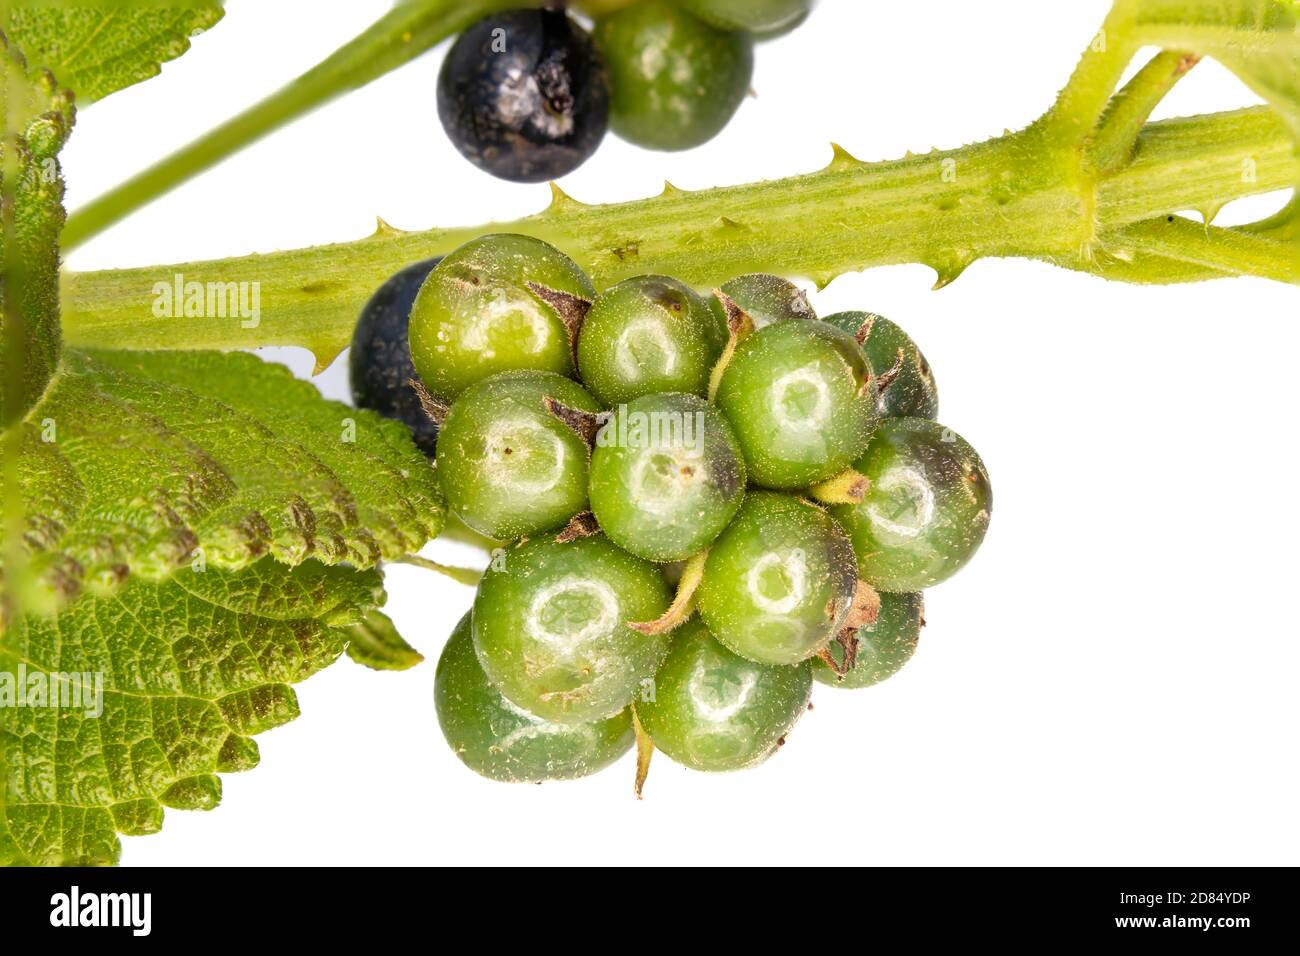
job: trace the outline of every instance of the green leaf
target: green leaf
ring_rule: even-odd
[[[66,351],[62,369],[42,403],[23,422],[17,488],[24,509],[25,607],[47,610],[87,589],[101,594],[137,577],[158,581],[184,567],[243,568],[267,554],[291,566],[309,559],[363,568],[417,551],[440,531],[446,511],[432,468],[401,424],[324,399],[310,383],[297,380],[285,369],[244,353],[183,352],[167,353]]]
[[[40,3],[17,6],[9,15],[5,28],[33,66],[50,70],[66,86],[72,89],[84,105],[159,74],[162,64],[178,57],[189,49],[191,37],[213,26],[223,17],[222,1],[192,2],[179,1],[172,3],[125,4],[100,2]]]
[[[65,220],[62,202],[64,187],[57,156],[71,130],[75,118],[70,95],[47,74],[32,75],[22,57],[10,47],[4,33],[0,31],[0,192],[3,223],[0,227],[0,428],[18,419],[39,399],[57,366],[60,347],[58,288],[59,264],[58,238]]]
[[[403,639],[393,623],[385,614],[376,610],[367,615],[363,620],[349,629],[348,655],[353,661],[375,670],[403,671],[412,668],[423,661],[424,657]]]
[[[291,686],[337,660],[349,638],[349,629],[383,600],[380,574],[308,562],[291,569],[267,557],[239,572],[180,570],[164,581],[132,580],[110,596],[86,596],[52,616],[26,614],[0,635],[0,864],[95,865],[115,863],[120,849],[117,834],[144,835],[161,828],[164,807],[211,810],[221,799],[220,774],[250,769],[259,761],[254,735],[296,718],[299,708]]]

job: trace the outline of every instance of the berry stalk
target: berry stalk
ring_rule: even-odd
[[[286,86],[70,215],[61,241],[66,252],[184,182],[291,121],[349,91],[360,88],[412,60],[450,36],[454,36],[484,16],[505,9],[539,4],[539,0],[401,0],[372,26]]]
[[[640,273],[670,274],[704,289],[747,271],[809,277],[822,286],[843,272],[899,263],[924,263],[934,268],[942,287],[978,258],[998,255],[1034,258],[1124,281],[1158,283],[1247,274],[1300,283],[1300,263],[1291,234],[1293,217],[1251,230],[1208,227],[1175,214],[1200,209],[1208,218],[1233,199],[1291,188],[1300,180],[1300,159],[1283,120],[1264,107],[1148,124],[1137,138],[1132,161],[1112,171],[1079,173],[1086,164],[1073,144],[1061,140],[1048,121],[985,143],[882,162],[863,163],[837,148],[830,165],[817,172],[762,183],[689,192],[669,186],[658,197],[608,205],[584,205],[557,190],[547,210],[514,222],[406,233],[382,224],[368,239],[314,248],[178,265],[64,275],[64,332],[70,345],[122,348],[250,348],[275,344],[310,347],[322,369],[347,345],[358,313],[374,289],[404,264],[446,253],[474,237],[493,232],[514,232],[542,238],[568,253],[603,288]],[[265,310],[256,328],[243,328],[239,318],[155,318],[155,283],[169,283],[177,273],[197,283],[259,282]]]

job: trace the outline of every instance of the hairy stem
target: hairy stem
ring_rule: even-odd
[[[436,573],[458,583],[471,587],[477,587],[483,576],[484,572],[469,568],[447,565],[427,559],[417,555],[407,555],[392,562],[411,566]]]
[[[1045,135],[1061,147],[1080,152],[1084,149],[1115,90],[1123,72],[1141,45],[1135,38],[1132,22],[1132,4],[1126,0],[1119,0],[1112,8],[1102,26],[1089,43],[1067,85],[1059,95],[1053,107],[1040,123]]]
[[[1200,58],[1196,55],[1173,51],[1161,51],[1154,56],[1112,100],[1091,146],[1090,159],[1093,168],[1102,172],[1113,171],[1131,159],[1139,136],[1154,109],[1184,75],[1194,67]]]
[[[1177,216],[1136,223],[1120,231],[1113,240],[1113,254],[1130,263],[1153,259],[1164,263],[1169,272],[1153,281],[1186,281],[1185,275],[1203,278],[1233,276],[1253,276],[1300,284],[1300,247],[1293,241],[1278,240],[1241,230],[1217,228]]]
[[[75,247],[151,201],[273,131],[342,94],[361,87],[412,60],[446,38],[459,33],[480,18],[498,10],[537,4],[528,0],[403,0],[372,26],[288,85],[70,215],[62,240],[65,251]]]
[[[515,222],[407,234],[383,226],[367,240],[200,263],[64,275],[64,333],[69,344],[115,348],[250,348],[275,344],[310,347],[323,369],[347,344],[358,312],[376,287],[405,264],[444,253],[485,232],[519,232],[543,238],[569,253],[603,287],[632,276],[651,272],[674,275],[703,289],[752,270],[811,278],[823,285],[840,273],[888,264],[921,262],[935,268],[942,285],[980,256],[1036,257],[1069,268],[1095,271],[1096,256],[1127,226],[1189,209],[1217,208],[1232,199],[1290,188],[1300,179],[1300,163],[1283,123],[1265,107],[1152,124],[1142,132],[1133,163],[1099,180],[1084,200],[1036,129],[965,148],[866,164],[840,154],[820,172],[767,182],[693,192],[669,188],[659,197],[611,205],[585,206],[558,192],[546,211]],[[253,329],[237,315],[156,317],[156,284],[173,284],[177,274],[194,283],[258,283],[263,315]],[[1133,281],[1168,281],[1130,268],[1123,277]],[[1273,267],[1271,251],[1260,249],[1261,267]]]
[[[1134,160],[1115,174],[1101,178],[1097,186],[1098,227],[1104,230],[1190,209],[1212,214],[1232,199],[1295,187],[1300,169],[1300,159],[1281,119],[1265,108],[1250,108],[1189,120],[1179,120],[1150,124],[1143,130]]]

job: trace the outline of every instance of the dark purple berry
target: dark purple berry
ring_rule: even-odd
[[[376,292],[363,309],[354,333],[349,359],[350,379],[354,404],[407,424],[418,447],[431,459],[436,453],[437,428],[423,410],[416,394],[407,382],[419,379],[410,354],[408,327],[412,305],[425,279],[442,258],[438,257],[410,265],[387,280]]]
[[[440,119],[451,141],[473,164],[498,177],[519,182],[541,182],[571,173],[595,152],[606,132],[609,110],[609,91],[605,68],[588,34],[561,10],[512,10],[483,19],[463,33],[448,52],[439,77],[437,103]]]

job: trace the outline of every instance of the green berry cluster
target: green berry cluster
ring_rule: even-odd
[[[843,689],[869,686],[894,675],[913,654],[923,621],[922,590],[949,578],[975,554],[989,523],[992,490],[982,460],[964,440],[935,422],[937,395],[933,372],[913,341],[891,321],[869,313],[843,313],[820,320],[799,288],[773,275],[742,276],[705,295],[667,276],[631,278],[597,295],[577,264],[538,239],[503,234],[472,240],[433,268],[414,301],[409,323],[411,356],[423,386],[424,406],[439,425],[435,466],[451,510],[474,531],[505,543],[482,578],[471,614],[458,624],[437,669],[436,698],[442,728],[453,749],[470,768],[495,779],[536,781],[580,776],[599,770],[639,741],[696,770],[727,770],[754,765],[774,752],[806,708],[814,680]]]

